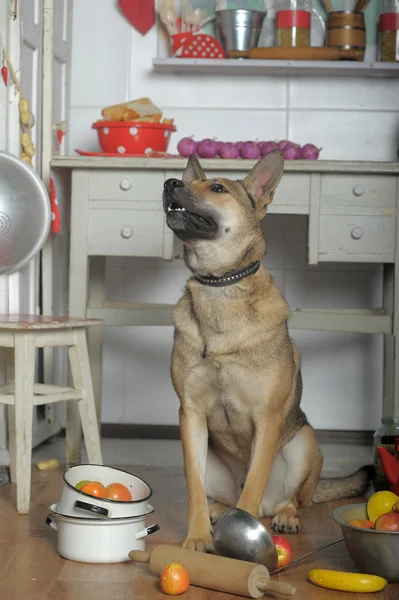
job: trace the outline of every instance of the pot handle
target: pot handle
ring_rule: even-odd
[[[158,524],[153,524],[155,525],[150,526],[143,530],[137,533],[136,534],[136,538],[137,540],[152,534],[159,530],[160,528]]]
[[[108,509],[106,509],[102,507],[78,500],[78,501],[75,502],[75,507],[86,511],[94,513],[97,515],[107,517],[109,513]]]
[[[56,531],[58,531],[58,526],[56,521],[52,519],[52,518],[49,514],[46,518],[45,523],[55,530]]]

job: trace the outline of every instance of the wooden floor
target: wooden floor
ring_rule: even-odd
[[[130,599],[151,600],[166,598],[159,590],[157,578],[151,574],[147,566],[128,563],[109,565],[90,565],[63,560],[56,552],[56,533],[44,523],[50,504],[57,502],[61,485],[61,471],[46,473],[33,469],[32,501],[30,515],[18,516],[15,509],[15,485],[0,486],[0,598],[6,600],[126,600]],[[156,510],[149,523],[158,522],[162,529],[148,538],[147,548],[161,543],[180,544],[186,532],[185,485],[183,474],[179,468],[140,467],[127,469],[145,479],[153,488],[154,492],[151,502]],[[295,598],[299,600],[325,600],[366,598],[370,600],[382,599],[399,600],[399,585],[390,585],[383,592],[365,595],[324,590],[309,583],[305,575],[312,567],[356,571],[342,542],[273,577],[292,583],[297,589]],[[294,558],[312,550],[323,544],[341,537],[340,530],[331,519],[332,510],[340,503],[335,502],[308,508],[303,513],[301,534],[289,536],[294,548]],[[186,600],[235,600],[237,596],[219,593],[191,586],[187,592],[180,597]]]

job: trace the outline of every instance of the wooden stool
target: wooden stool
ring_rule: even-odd
[[[17,484],[17,511],[21,514],[28,514],[30,504],[32,440],[33,406],[72,400],[77,401],[89,463],[102,464],[99,430],[96,413],[86,338],[86,326],[102,324],[102,320],[92,319],[64,318],[28,315],[10,315],[0,315],[0,346],[5,348],[6,384],[0,387],[0,403],[8,405],[8,423],[11,481]],[[68,346],[72,387],[66,387],[35,383],[35,360],[36,348],[55,347]]]

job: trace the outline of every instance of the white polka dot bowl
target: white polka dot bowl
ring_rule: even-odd
[[[96,130],[99,142],[102,152],[109,154],[135,156],[151,155],[153,153],[166,153],[170,140],[172,134],[176,129],[175,125],[160,123],[105,121],[100,120],[92,124],[92,128]]]

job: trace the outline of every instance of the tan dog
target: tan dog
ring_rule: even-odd
[[[211,525],[228,506],[238,506],[257,517],[272,516],[275,531],[299,532],[298,508],[311,502],[362,494],[368,482],[367,470],[362,470],[353,476],[334,480],[319,481],[323,460],[314,432],[300,406],[302,387],[299,351],[288,334],[287,323],[291,311],[271,276],[258,262],[266,253],[265,241],[259,227],[283,173],[284,161],[281,151],[274,151],[258,162],[243,182],[221,179],[207,180],[196,157],[190,158],[182,180],[170,179],[165,182],[163,202],[168,225],[184,243],[186,264],[193,274],[182,297],[174,309],[175,334],[171,369],[173,384],[181,403],[179,416],[188,494],[188,535],[183,546],[201,551],[213,552]],[[208,497],[215,501],[209,507]]]

